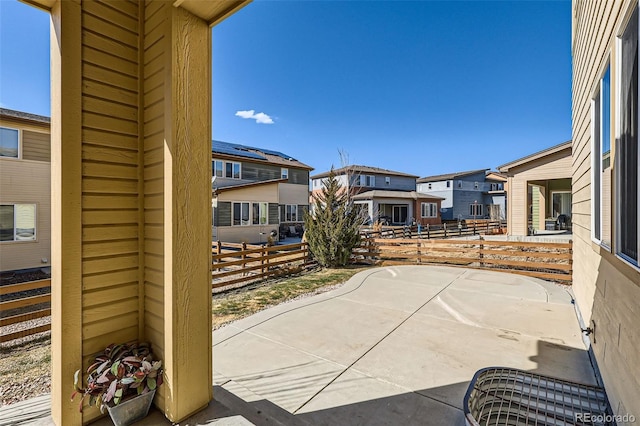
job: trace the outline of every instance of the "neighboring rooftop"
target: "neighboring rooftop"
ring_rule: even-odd
[[[361,165],[350,165],[345,167],[334,169],[334,173],[337,175],[343,175],[349,173],[377,174],[389,175],[396,176],[404,177],[417,178],[418,176],[401,172],[380,168]],[[322,178],[329,176],[330,172],[331,171],[327,171],[310,177],[311,179]]]
[[[250,161],[267,162],[276,164],[287,167],[292,167],[303,168],[309,170],[313,170],[313,168],[299,161],[293,157],[278,151],[244,145],[216,140],[212,140],[212,153],[226,156],[241,157]]]
[[[502,165],[498,167],[499,171],[504,173],[509,171],[510,168],[516,167],[521,165],[544,157],[561,151],[569,148],[569,155],[571,155],[572,140],[570,140],[559,144],[534,153]]]
[[[43,116],[29,113],[20,111],[3,108],[0,108],[0,118],[10,118],[29,121],[50,124],[50,117]]]
[[[420,199],[425,199],[444,200],[444,198],[414,191],[403,191],[381,190],[372,190],[363,192],[353,196],[353,199],[361,199],[384,198],[388,198],[411,199],[415,200]]]
[[[489,169],[479,169],[477,170],[466,171],[437,175],[429,176],[418,179],[416,183],[432,182],[450,180],[457,178],[475,174],[482,173],[486,173]]]

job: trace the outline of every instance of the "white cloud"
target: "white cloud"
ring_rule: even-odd
[[[242,111],[237,111],[235,115],[246,119],[255,119],[257,124],[274,124],[273,119],[268,115],[262,112],[256,114],[254,110],[246,110]]]

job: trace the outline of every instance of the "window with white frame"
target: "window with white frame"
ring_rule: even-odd
[[[433,203],[423,202],[421,204],[421,217],[424,218],[436,218],[437,216],[437,203]]]
[[[386,185],[390,185],[391,181],[391,179],[388,175],[386,178],[385,176],[385,183]]]
[[[446,186],[448,189],[451,185],[451,181],[446,181]]]
[[[370,187],[374,187],[375,185],[375,176],[371,175],[361,175],[360,178],[360,186]]]
[[[619,123],[620,129],[619,142],[616,148],[617,182],[615,205],[617,230],[616,235],[616,253],[622,258],[635,266],[639,266],[639,231],[640,213],[638,191],[638,142],[638,100],[638,33],[639,23],[638,6],[635,10],[620,39],[620,63],[619,86],[620,94],[618,108],[620,112]]]
[[[286,204],[288,205],[280,205],[280,222],[294,222],[298,221],[298,205],[292,205]]]
[[[474,203],[475,204],[470,204],[470,216],[474,216],[475,217],[484,215],[483,214],[483,205]]]
[[[232,202],[232,226],[246,226],[251,224],[250,219],[250,202]]]
[[[0,242],[11,241],[23,241],[36,240],[36,204],[5,204],[0,206]]]
[[[432,183],[428,183],[427,187],[428,185],[428,190],[431,190],[432,188]]]
[[[5,127],[0,127],[0,157],[19,158],[20,153],[19,130]]]
[[[213,160],[213,176],[220,177],[235,179],[241,179],[241,163],[237,162],[233,162],[218,160]]]
[[[281,178],[284,179],[288,179],[289,173],[289,172],[288,168],[281,168]]]
[[[610,85],[610,65],[607,65],[592,100],[592,145],[591,149],[592,161],[591,167],[592,189],[592,238],[607,247],[611,247],[611,165],[610,159],[611,135],[611,111],[610,104],[611,100]]]
[[[252,202],[252,225],[264,225],[268,223],[268,203],[264,202]]]

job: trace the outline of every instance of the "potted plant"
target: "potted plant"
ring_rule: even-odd
[[[110,345],[101,353],[96,356],[95,360],[86,371],[87,376],[85,389],[80,386],[81,376],[81,370],[76,371],[74,377],[74,391],[72,395],[72,400],[79,394],[83,394],[79,407],[81,413],[84,400],[89,396],[89,405],[95,405],[103,412],[107,409],[111,418],[116,426],[125,426],[143,418],[147,415],[157,387],[162,384],[162,361],[154,361],[148,343],[136,343],[130,344]]]

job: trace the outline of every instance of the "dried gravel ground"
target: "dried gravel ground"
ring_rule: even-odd
[[[50,370],[51,358],[51,332],[43,332],[38,334],[9,342],[0,345],[0,406],[8,405],[51,392],[51,374]]]

